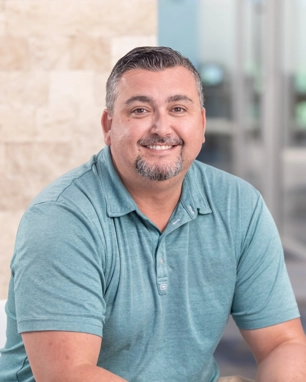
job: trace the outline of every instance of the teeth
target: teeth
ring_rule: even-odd
[[[165,146],[167,145],[163,146],[157,145],[153,145],[151,146],[147,146],[148,148],[156,150],[166,150],[171,148],[174,147],[169,145]]]

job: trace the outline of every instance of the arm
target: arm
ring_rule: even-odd
[[[242,335],[250,347],[258,364],[258,370],[256,378],[256,382],[306,382],[306,338],[299,318],[276,325],[256,330],[241,330]]]
[[[90,334],[74,332],[46,331],[40,332],[31,332],[23,333],[22,336],[31,367],[34,377],[37,382],[124,382],[125,380],[118,376],[102,368],[96,366],[101,345],[101,337]]]
[[[118,382],[124,380],[96,366],[101,346],[101,339],[105,318],[106,304],[104,298],[105,283],[104,244],[99,237],[99,232],[94,223],[88,224],[89,215],[94,222],[90,209],[88,215],[82,215],[81,210],[61,202],[46,202],[31,207],[26,213],[20,225],[16,245],[16,253],[12,262],[18,331],[21,332],[25,347],[36,382],[84,382]]]

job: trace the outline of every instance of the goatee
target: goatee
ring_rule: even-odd
[[[157,165],[150,165],[141,155],[137,157],[135,165],[137,172],[142,176],[150,180],[160,181],[164,181],[169,179],[175,176],[181,172],[183,167],[182,153],[180,153],[180,156],[174,164],[170,165],[166,163]],[[167,145],[172,146],[183,146],[183,142],[180,138],[160,137],[153,137],[146,139],[137,141],[140,146],[153,146],[157,144]]]

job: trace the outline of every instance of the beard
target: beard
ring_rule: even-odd
[[[181,172],[183,167],[183,162],[181,154],[177,161],[171,166],[167,164],[161,165],[151,165],[147,163],[143,157],[138,156],[136,160],[136,169],[139,174],[144,177],[150,180],[159,181],[164,181],[169,179],[175,176]]]
[[[142,176],[150,180],[159,181],[164,181],[169,179],[175,176],[181,172],[183,168],[183,164],[182,153],[180,153],[179,157],[175,163],[171,165],[166,163],[157,165],[153,164],[149,164],[143,157],[139,155],[136,159],[135,166],[138,173]],[[139,141],[138,143],[146,146],[153,145],[157,143],[161,143],[167,145],[182,145],[184,141],[180,140],[175,140],[167,138],[154,138],[149,140]]]

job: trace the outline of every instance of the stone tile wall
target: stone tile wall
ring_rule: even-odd
[[[104,106],[105,82],[112,66],[124,53],[138,45],[156,45],[157,12],[155,0],[0,0],[0,233],[0,298],[6,298],[10,274],[9,265],[12,256],[15,236],[19,221],[23,212],[35,195],[46,185],[63,173],[87,160],[104,145],[100,125],[100,117]]]

